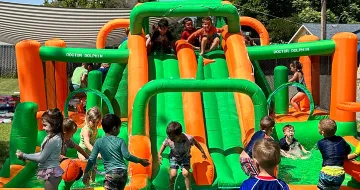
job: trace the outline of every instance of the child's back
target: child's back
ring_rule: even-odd
[[[242,183],[240,190],[283,190],[288,189],[288,185],[283,181],[270,176],[259,176],[255,177],[251,177]]]

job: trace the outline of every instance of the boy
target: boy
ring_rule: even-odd
[[[212,25],[212,19],[209,17],[204,17],[202,20],[202,28],[193,33],[188,39],[188,42],[190,42],[194,39],[198,37],[201,44],[200,45],[200,55],[202,55],[207,52],[214,50],[217,45],[218,45],[220,41],[218,33],[222,32],[224,30],[222,29],[218,29]]]
[[[158,158],[159,164],[161,164],[162,158],[161,154],[168,145],[171,149],[170,154],[170,185],[169,189],[172,190],[174,189],[174,182],[177,175],[177,171],[179,167],[182,169],[182,173],[185,179],[186,190],[190,190],[190,180],[189,176],[190,164],[190,157],[191,159],[190,150],[191,146],[195,145],[201,152],[204,159],[208,159],[203,149],[199,143],[191,136],[183,133],[181,123],[172,121],[168,124],[166,132],[168,137],[164,141],[158,153]]]
[[[151,52],[162,52],[166,54],[170,54],[171,53],[171,49],[175,49],[175,41],[172,35],[168,29],[169,22],[165,19],[161,19],[159,22],[157,27],[155,31],[153,31],[153,33],[148,44],[151,49]]]
[[[102,81],[103,83],[105,79],[108,72],[110,66],[109,63],[102,63],[100,68],[97,70],[100,71],[102,74]]]
[[[241,153],[240,156],[240,161],[243,171],[249,176],[257,176],[259,171],[258,170],[255,166],[252,159],[253,147],[256,140],[266,138],[271,138],[270,135],[272,134],[275,123],[273,119],[269,116],[265,116],[261,119],[260,124],[260,126],[261,130],[256,132],[252,137],[249,143],[248,144]]]
[[[239,190],[289,190],[288,185],[280,179],[276,179],[274,171],[276,167],[280,162],[281,158],[279,145],[272,139],[259,139],[254,143],[253,152],[253,158],[259,171],[259,175],[255,177],[251,177],[243,182]]]
[[[189,36],[193,33],[196,32],[197,29],[193,27],[193,22],[191,18],[187,17],[183,20],[183,23],[185,30],[182,32],[181,37],[182,40],[188,40]],[[200,49],[199,46],[199,42],[198,38],[194,39],[190,42],[193,45],[194,49]]]
[[[135,157],[129,153],[127,146],[124,140],[117,137],[120,131],[121,121],[116,115],[112,114],[108,114],[103,117],[102,124],[103,129],[106,134],[105,136],[97,140],[94,145],[89,159],[86,166],[83,178],[83,183],[88,186],[89,180],[89,172],[92,168],[92,166],[96,163],[96,159],[99,151],[101,155],[104,163],[105,172],[104,189],[107,190],[114,190],[112,189],[122,190],[124,189],[127,181],[127,167],[124,161],[124,158],[129,161],[139,163],[144,167],[150,164],[148,160]]]
[[[286,137],[281,138],[279,142],[281,150],[281,155],[285,157],[294,159],[297,158],[301,158],[303,159],[308,158],[302,154],[306,154],[310,153],[299,143],[297,139],[294,138],[294,135],[295,131],[293,126],[291,125],[285,125],[283,128],[283,132],[285,136]]]
[[[92,63],[82,63],[82,66],[80,67],[76,67],[73,73],[71,80],[72,86],[74,90],[76,90],[81,87],[86,87],[87,85],[87,78],[88,72],[90,72],[92,68]]]
[[[337,128],[336,121],[329,119],[324,119],[319,122],[318,130],[320,134],[325,137],[319,141],[318,141],[317,145],[322,155],[323,160],[322,167],[319,177],[319,181],[317,186],[319,190],[328,189],[339,189],[345,177],[345,172],[343,167],[344,163],[351,151],[350,147],[342,137],[335,135]]]

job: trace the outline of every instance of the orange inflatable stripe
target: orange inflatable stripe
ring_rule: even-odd
[[[114,19],[105,24],[101,29],[98,34],[96,44],[96,48],[101,49],[105,48],[106,44],[106,39],[108,34],[113,30],[119,28],[125,28],[129,27],[130,21],[129,19]]]
[[[2,186],[2,184],[6,184],[16,176],[24,167],[25,166],[19,165],[10,165],[10,176],[11,177],[7,178],[0,177],[0,187],[2,190],[4,188],[1,188]]]
[[[55,70],[54,66],[53,61],[46,61],[45,65],[46,69],[46,74],[45,82],[46,86],[47,108],[50,109],[56,108],[56,104],[55,85]]]
[[[337,106],[336,107],[341,110],[355,112],[360,112],[360,102],[345,102],[337,104]]]
[[[358,139],[357,139],[353,136],[346,136],[344,137],[343,137],[348,143],[356,147],[358,145],[359,141]]]
[[[255,19],[250,17],[243,16],[241,17],[240,18],[240,25],[243,26],[248,26],[252,28],[259,34],[261,46],[268,45],[269,45],[270,41],[269,33],[268,32],[263,24],[259,21]]]

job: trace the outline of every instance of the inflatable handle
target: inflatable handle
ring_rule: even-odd
[[[336,107],[341,110],[346,111],[356,112],[360,112],[360,102],[345,102],[338,104]]]
[[[313,115],[315,107],[313,98],[309,90],[303,85],[299,83],[295,82],[291,82],[283,84],[280,86],[270,94],[267,100],[267,106],[269,110],[270,104],[275,94],[281,90],[281,89],[286,88],[290,86],[294,86],[299,88],[302,89],[309,99],[310,105],[310,111],[308,119],[309,121],[313,116],[311,115]]]
[[[109,99],[108,99],[106,95],[97,90],[92,89],[88,88],[79,88],[71,93],[67,98],[65,102],[64,112],[64,116],[67,117],[68,117],[68,108],[69,102],[73,96],[77,94],[77,93],[86,92],[94,93],[95,94],[102,98],[108,107],[109,113],[114,114],[114,110]]]

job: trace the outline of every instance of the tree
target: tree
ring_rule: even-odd
[[[140,0],[142,1],[134,0],[84,0],[56,0],[48,1],[50,0],[45,0],[44,2],[44,6],[58,7],[77,8],[131,8],[137,4],[135,3],[142,2],[147,2],[152,0]]]
[[[268,24],[267,27],[272,42],[277,43],[283,43],[288,42],[291,38],[296,32],[300,26],[301,26],[299,17],[295,16],[287,18],[279,18],[271,19]]]

